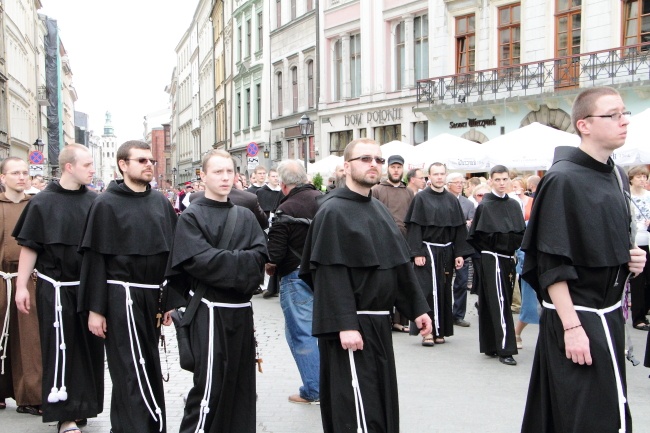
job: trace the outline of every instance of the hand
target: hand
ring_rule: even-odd
[[[576,363],[583,365],[592,365],[592,359],[589,346],[589,340],[583,328],[581,326],[564,332],[564,336],[566,357]]]
[[[162,324],[165,326],[170,326],[173,322],[171,316],[171,312],[174,310],[170,310],[170,311],[165,312],[163,316],[163,320]]]
[[[274,276],[275,274],[276,269],[276,265],[271,263],[266,263],[265,266],[265,270],[266,274],[270,276]]]
[[[30,306],[30,296],[29,292],[26,287],[16,287],[15,300],[17,308],[20,312],[25,314],[29,314]]]
[[[630,260],[628,263],[628,267],[629,271],[635,275],[642,273],[646,263],[646,254],[643,250],[638,247],[634,247],[634,248],[630,250]]]
[[[423,256],[419,256],[414,258],[414,262],[416,266],[424,266],[426,262],[426,258]]]
[[[457,269],[457,270],[462,268],[464,264],[464,261],[463,257],[456,257],[455,260],[455,269]]]
[[[88,325],[90,332],[97,336],[101,338],[106,338],[105,334],[107,330],[105,317],[103,315],[90,311],[88,321]]]
[[[416,326],[420,329],[420,336],[424,336],[432,333],[432,321],[429,315],[425,313],[415,319]]]
[[[342,347],[345,350],[351,349],[353,351],[359,350],[363,350],[363,339],[359,331],[352,330],[350,331],[340,331],[340,339]]]

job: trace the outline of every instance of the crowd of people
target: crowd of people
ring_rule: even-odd
[[[180,432],[255,433],[257,345],[251,299],[257,293],[268,299],[279,296],[285,323],[285,337],[303,382],[287,401],[298,404],[319,404],[324,432],[399,432],[398,384],[391,334],[398,331],[420,336],[423,348],[443,344],[454,335],[454,326],[466,327],[467,293],[477,293],[479,351],[509,367],[518,364],[514,357],[523,346],[522,332],[529,323],[540,327],[521,432],[632,432],[632,420],[626,398],[624,309],[629,309],[633,328],[650,331],[650,269],[647,265],[650,213],[647,166],[632,167],[627,173],[613,164],[610,154],[624,143],[629,115],[618,92],[601,86],[582,91],[574,101],[572,121],[581,142],[579,148],[557,147],[552,168],[543,176],[523,176],[502,165],[493,166],[485,179],[448,171],[443,163],[407,170],[400,154],[383,158],[378,142],[364,138],[351,141],[324,193],[313,187],[301,162],[287,159],[271,170],[258,166],[246,179],[228,152],[214,149],[203,155],[200,180],[182,185],[182,189],[152,189],[154,160],[148,143],[128,140],[116,152],[121,179],[112,182],[99,195],[89,188],[95,172],[88,148],[68,144],[60,153],[61,177],[56,180],[30,179],[26,161],[11,156],[0,163],[2,224],[0,302],[0,410],[13,397],[19,412],[43,417],[43,422],[57,422],[57,432],[74,433],[104,410],[104,353],[112,384],[110,411],[111,433],[168,431],[159,348],[161,325],[176,325],[182,367],[194,373],[193,384],[187,395]],[[650,368],[650,347],[644,363]],[[594,187],[599,194],[583,194]]]

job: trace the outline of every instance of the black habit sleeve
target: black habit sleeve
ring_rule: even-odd
[[[357,314],[357,310],[351,276],[347,273],[351,270],[343,265],[320,265],[316,271],[312,273],[315,290],[314,302],[313,335],[318,336],[337,333],[346,330],[360,330]],[[328,293],[317,293],[324,290]]]

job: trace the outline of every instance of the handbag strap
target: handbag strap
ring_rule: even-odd
[[[229,210],[224,230],[216,247],[218,249],[227,249],[233,234],[237,217],[237,206],[233,205]],[[186,326],[190,324],[206,291],[207,287],[205,285],[201,285],[195,292],[187,306],[180,326]]]

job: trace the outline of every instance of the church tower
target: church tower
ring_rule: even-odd
[[[121,177],[117,168],[116,155],[117,141],[112,124],[111,112],[107,111],[105,115],[104,133],[103,134],[100,141],[101,149],[101,170],[97,170],[101,173],[101,179],[106,187],[110,181]]]

